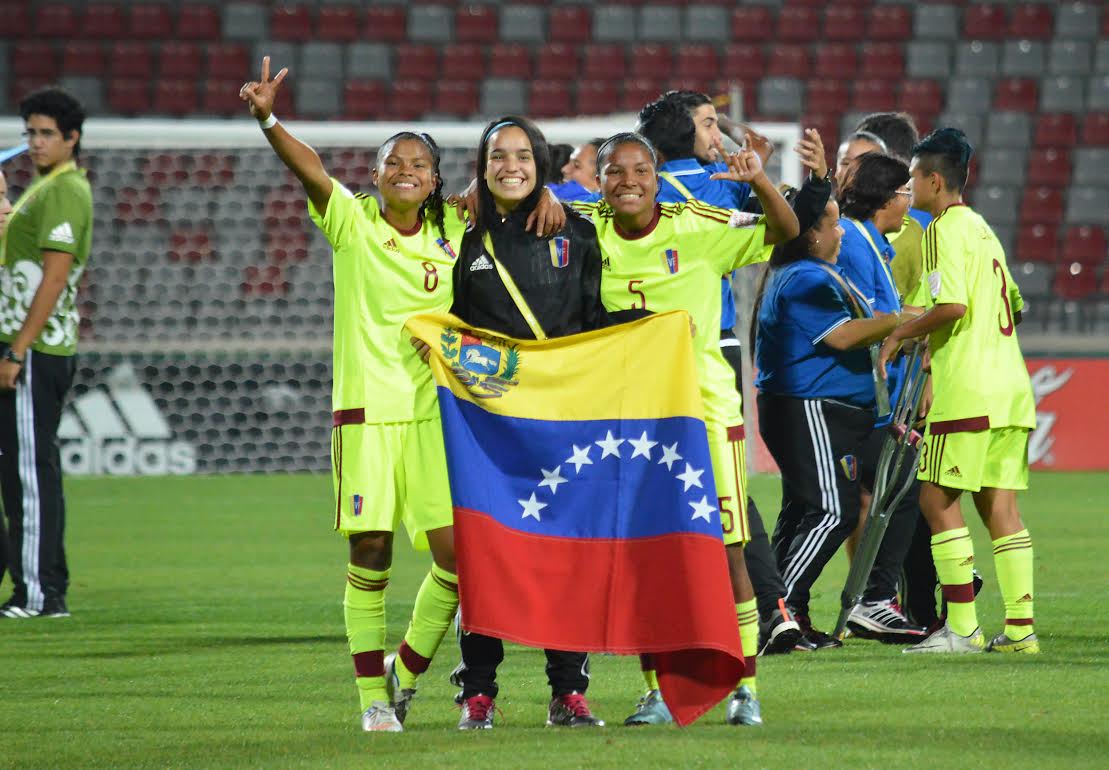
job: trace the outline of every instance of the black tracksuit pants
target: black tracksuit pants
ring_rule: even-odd
[[[463,665],[458,674],[463,687],[463,699],[482,694],[495,698],[500,690],[496,680],[496,671],[504,656],[504,645],[501,639],[480,634],[463,632],[460,639]],[[585,693],[589,684],[588,653],[545,650],[547,660],[546,673],[554,697],[576,692]]]
[[[68,584],[68,572],[64,548],[65,503],[63,494],[61,460],[57,435],[65,397],[74,379],[75,357],[52,355],[28,350],[16,391],[0,392],[0,484],[7,523],[7,567],[14,585],[12,600],[24,609],[40,611],[54,601],[64,599]]]
[[[787,592],[786,601],[800,612],[807,614],[811,588],[824,567],[857,524],[860,501],[858,463],[864,442],[873,428],[873,411],[823,399],[803,399],[759,393],[757,400],[761,435],[779,467],[782,475],[782,508],[771,542]]]

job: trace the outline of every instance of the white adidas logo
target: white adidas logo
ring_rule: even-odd
[[[478,259],[473,262],[469,268],[471,272],[482,270],[486,270],[493,269],[493,265],[487,256],[483,253]]]
[[[66,221],[52,229],[47,240],[71,245],[75,243],[75,237],[71,225]]]
[[[197,465],[195,448],[186,442],[173,440],[173,432],[151,396],[139,381],[133,368],[125,364],[115,369],[107,376],[105,385],[92,390],[74,400],[63,412],[58,432],[63,469],[66,474],[93,475],[186,475],[194,473]]]

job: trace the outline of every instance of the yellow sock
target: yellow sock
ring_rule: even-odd
[[[956,633],[963,636],[970,636],[978,626],[973,589],[973,567],[974,563],[973,548],[968,529],[963,527],[935,534],[931,538],[931,550],[944,597],[947,602],[947,625]]]
[[[660,689],[656,671],[653,669],[644,669],[642,673],[648,690],[658,690]]]
[[[739,685],[746,685],[751,691],[753,695],[757,695],[756,667],[759,631],[758,620],[757,599],[753,598],[747,601],[736,604],[736,612],[739,625],[741,644],[745,659],[745,669],[743,678],[739,681]]]
[[[1018,641],[1033,633],[1033,550],[1031,540],[1027,529],[992,541],[998,583],[1004,601],[1006,618],[1004,631],[1009,640]]]
[[[457,609],[459,601],[457,576],[443,569],[433,562],[430,570],[423,582],[416,597],[412,617],[396,659],[396,670],[400,689],[415,689],[418,678],[428,667],[448,629]]]
[[[367,709],[373,701],[388,702],[384,678],[384,648],[386,627],[384,591],[388,584],[389,570],[376,571],[349,564],[344,604],[344,613],[348,640],[354,664],[356,680],[362,710]]]

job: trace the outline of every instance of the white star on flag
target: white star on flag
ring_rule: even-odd
[[[580,472],[581,465],[588,464],[593,464],[593,462],[589,457],[589,453],[591,449],[591,445],[587,445],[581,449],[577,445],[573,445],[573,455],[564,462],[575,465],[575,472]]]
[[[682,456],[678,454],[677,449],[678,443],[676,442],[669,447],[663,445],[663,457],[659,460],[659,464],[666,464],[668,470],[672,470],[672,466],[675,461],[683,460]]]
[[[699,478],[704,474],[704,470],[695,470],[689,463],[685,463],[685,470],[682,474],[678,474],[676,478],[684,482],[684,491],[688,491],[693,486],[703,488],[703,485]]]
[[[541,521],[539,513],[543,508],[548,507],[548,504],[544,503],[538,501],[534,492],[533,492],[528,500],[517,500],[523,507],[523,512],[521,518],[533,517],[536,521]]]
[[[618,448],[620,444],[624,443],[624,439],[615,439],[610,429],[604,440],[593,442],[603,449],[601,460],[608,456],[613,455],[620,460],[621,456]]]
[[[710,514],[716,511],[716,508],[707,503],[707,496],[703,496],[701,501],[688,503],[693,509],[691,520],[702,519],[707,522],[711,522]]]
[[[541,469],[544,478],[538,485],[539,487],[548,486],[553,494],[557,493],[558,484],[568,483],[568,481],[560,475],[561,466],[557,466],[552,472],[545,469]]]
[[[631,457],[644,456],[649,462],[651,458],[650,451],[658,442],[648,440],[646,431],[644,431],[639,439],[629,439],[628,442],[635,448]]]

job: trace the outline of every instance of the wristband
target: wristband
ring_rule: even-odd
[[[272,111],[270,115],[264,120],[259,120],[259,125],[262,130],[266,130],[271,128],[279,122],[274,113]]]

